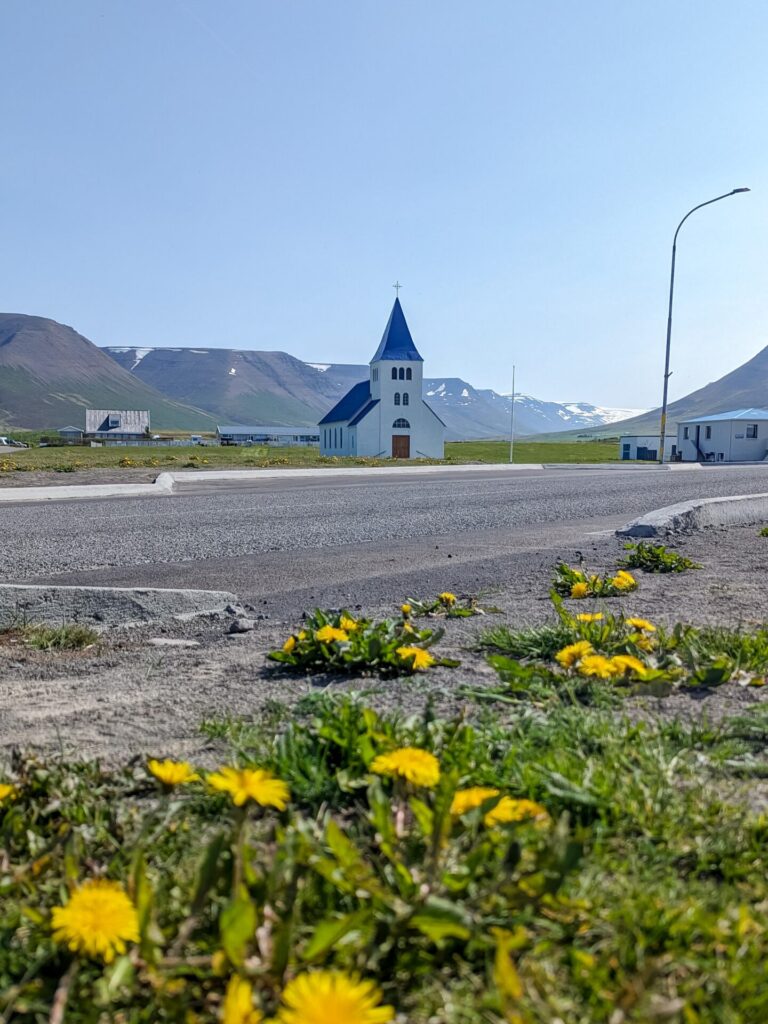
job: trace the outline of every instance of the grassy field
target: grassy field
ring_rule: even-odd
[[[364,458],[323,458],[315,448],[229,447],[192,445],[188,447],[153,447],[95,448],[75,446],[20,449],[0,452],[0,473],[36,471],[72,472],[98,468],[152,468],[173,470],[199,468],[246,468],[358,465],[391,465],[393,461]],[[515,444],[515,463],[584,463],[616,461],[619,446],[614,442],[522,442]],[[446,463],[505,463],[509,461],[509,443],[492,441],[446,443]]]

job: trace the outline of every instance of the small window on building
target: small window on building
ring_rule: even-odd
[[[337,428],[334,428],[334,434],[333,447],[336,448],[337,446]]]
[[[746,437],[749,438],[754,439],[758,437],[758,424],[746,424]]]
[[[705,439],[709,440],[710,439],[711,439],[712,434],[712,430],[711,426],[707,425],[705,428]]]
[[[687,426],[683,428],[683,438],[685,439],[689,439],[689,426],[688,428]]]
[[[393,366],[392,371],[392,377],[393,381],[398,379],[397,374],[397,368]]]
[[[108,425],[109,429],[119,428],[121,424],[120,416],[114,415],[110,415],[108,419]]]
[[[393,429],[410,429],[410,424],[408,420],[403,418],[397,418],[393,423]]]
[[[412,378],[412,370],[410,367],[406,369],[406,380],[411,380]]]
[[[343,447],[343,436],[342,438],[343,433],[343,429],[339,427],[339,447]]]
[[[409,403],[409,396],[407,392],[403,394],[403,399],[402,404],[404,405],[408,405]]]
[[[403,367],[399,367],[399,373],[398,375],[400,380],[404,380],[405,378],[405,371]]]
[[[401,393],[397,392],[394,395],[394,404],[397,406],[401,405],[400,404],[400,394]]]

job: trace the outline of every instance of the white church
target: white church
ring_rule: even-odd
[[[423,360],[413,342],[399,299],[397,297],[380,344],[371,361],[369,379],[354,386],[319,423],[321,454],[329,456],[369,456],[402,459],[443,459],[445,424],[422,398]]]

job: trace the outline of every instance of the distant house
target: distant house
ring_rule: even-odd
[[[271,426],[259,425],[253,426],[236,424],[217,426],[217,436],[222,444],[236,445],[251,444],[257,444],[277,446],[319,446],[319,429],[312,427]]]
[[[677,449],[683,461],[716,462],[753,462],[765,460],[768,456],[768,410],[757,408],[736,410],[684,420],[678,423]]]
[[[98,410],[86,409],[86,426],[85,433],[86,437],[95,440],[121,440],[128,441],[148,438],[150,431],[150,413],[146,410]]]
[[[58,429],[57,432],[58,436],[63,440],[68,441],[80,441],[83,436],[83,430],[72,426],[67,426]]]

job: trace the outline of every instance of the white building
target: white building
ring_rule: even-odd
[[[414,344],[404,316],[400,302],[396,299],[381,342],[370,363],[370,378],[354,386],[319,423],[321,454],[329,456],[372,456],[411,459],[425,458],[442,459],[444,455],[444,424],[422,398],[423,361]]]
[[[644,461],[658,461],[660,434],[652,435],[621,435],[619,442],[619,456],[621,460]],[[674,436],[667,434],[665,438],[665,448],[664,461],[667,462],[676,460],[677,447]]]
[[[748,462],[763,461],[768,454],[768,410],[756,408],[736,410],[684,420],[678,423],[677,450],[682,461],[729,462]]]

